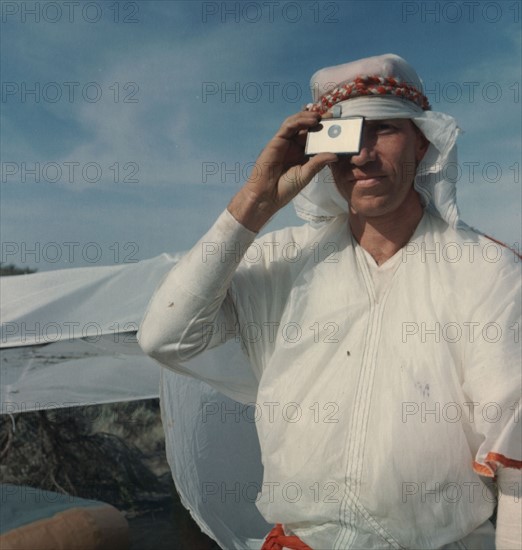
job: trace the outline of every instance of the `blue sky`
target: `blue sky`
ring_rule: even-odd
[[[128,2],[2,2],[1,20],[1,261],[45,270],[88,265],[104,265],[149,258],[164,252],[185,251],[204,233],[239,188],[251,164],[283,119],[309,102],[308,81],[316,69],[390,51],[408,59],[423,79],[433,108],[454,115],[465,132],[459,139],[461,175],[457,192],[463,220],[511,245],[521,242],[521,198],[520,165],[521,137],[520,92],[521,69],[521,2],[424,2],[366,1],[320,2],[186,2],[165,0]],[[289,205],[265,230],[300,222]]]

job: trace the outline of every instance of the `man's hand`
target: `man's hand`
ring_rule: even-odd
[[[330,153],[322,153],[308,159],[304,153],[307,130],[318,124],[322,117],[318,113],[303,111],[286,119],[275,136],[271,139],[258,158],[252,170],[250,178],[230,202],[228,209],[235,219],[247,228],[256,232],[280,209],[293,199],[313,178],[317,173],[329,163],[337,161],[337,155]]]

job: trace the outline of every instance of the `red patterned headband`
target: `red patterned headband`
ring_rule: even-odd
[[[415,87],[400,81],[393,77],[371,76],[359,76],[353,81],[342,85],[323,95],[317,103],[310,105],[309,110],[323,114],[329,110],[335,104],[348,99],[362,96],[381,95],[392,95],[407,100],[412,101],[424,110],[430,110],[431,107],[426,96]]]

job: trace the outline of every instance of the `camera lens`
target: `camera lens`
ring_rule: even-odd
[[[328,129],[328,133],[329,137],[333,138],[337,138],[341,133],[341,126],[337,124],[334,125],[333,125]]]

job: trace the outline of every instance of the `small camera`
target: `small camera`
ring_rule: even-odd
[[[326,119],[322,120],[318,125],[309,129],[307,136],[307,140],[305,150],[305,154],[309,156],[321,153],[352,154],[360,153],[362,131],[364,121],[364,117],[357,117]]]

